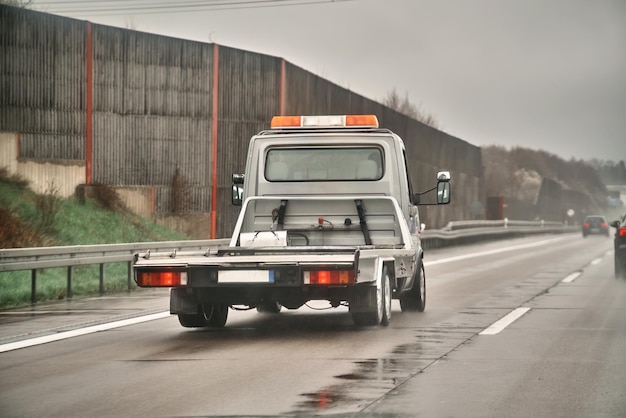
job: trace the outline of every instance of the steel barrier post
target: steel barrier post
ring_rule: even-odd
[[[31,272],[31,304],[35,304],[36,302],[36,287],[37,275],[37,271],[38,270],[34,269]]]
[[[72,284],[73,274],[73,270],[72,266],[68,266],[67,275],[67,283],[66,298],[72,298]]]
[[[104,293],[104,264],[101,263],[99,266],[99,281],[100,279],[99,287],[100,295],[103,295]]]

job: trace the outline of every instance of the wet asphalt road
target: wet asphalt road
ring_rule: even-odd
[[[79,416],[340,416],[459,417],[626,417],[626,281],[613,279],[612,239],[571,234],[563,236],[543,236],[427,251],[427,310],[423,313],[401,313],[396,300],[390,327],[355,328],[346,309],[318,310],[305,308],[276,315],[231,311],[226,328],[218,330],[186,330],[172,316],[6,351],[10,344],[36,342],[35,338],[69,336],[78,330],[95,330],[100,325],[168,311],[167,291],[144,290],[125,295],[77,300],[0,313],[0,416]],[[518,307],[527,309],[524,315],[495,335],[479,334]],[[324,302],[314,302],[313,308],[325,308]]]

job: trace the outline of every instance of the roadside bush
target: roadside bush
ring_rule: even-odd
[[[52,181],[46,190],[43,194],[35,194],[35,205],[39,216],[38,221],[38,227],[43,234],[49,234],[55,232],[56,218],[61,204],[61,200],[58,194],[58,188]]]
[[[39,246],[43,243],[43,238],[38,230],[20,220],[10,209],[0,207],[0,248],[23,248],[28,247]]]
[[[101,206],[112,211],[119,212],[124,212],[126,209],[124,204],[114,188],[104,184],[94,184],[93,196],[97,203]]]

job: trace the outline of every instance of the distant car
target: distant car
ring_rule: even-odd
[[[626,279],[626,214],[624,214],[621,220],[614,220],[610,225],[616,229],[614,240],[615,270],[615,278],[622,278]]]
[[[582,233],[583,237],[592,234],[600,234],[609,237],[609,224],[604,216],[596,215],[591,216],[587,216],[584,221],[582,225]]]

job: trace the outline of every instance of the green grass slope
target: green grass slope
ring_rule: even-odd
[[[149,220],[141,218],[124,209],[118,197],[112,189],[103,186],[96,195],[96,199],[89,199],[82,203],[75,198],[61,199],[52,185],[44,194],[36,194],[29,189],[27,182],[18,177],[8,176],[6,170],[0,170],[0,249],[16,248],[119,243],[180,240],[190,238],[157,225]],[[31,271],[18,271],[14,272],[0,272],[0,309],[4,309],[29,304],[31,299]],[[65,298],[67,286],[67,268],[38,270],[36,300],[40,302]],[[99,294],[99,266],[73,266],[72,293],[74,297]],[[105,264],[105,292],[109,293],[127,290],[127,265],[123,263]]]

